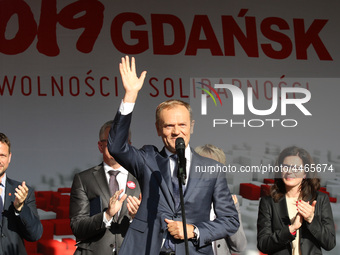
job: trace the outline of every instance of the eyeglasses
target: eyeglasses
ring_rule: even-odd
[[[303,172],[304,168],[303,166],[292,165],[282,164],[281,165],[282,172],[289,172],[289,171],[293,173],[299,173]]]
[[[107,142],[107,139],[103,139],[101,140],[99,141],[101,142]]]

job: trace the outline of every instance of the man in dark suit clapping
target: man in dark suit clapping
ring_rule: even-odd
[[[75,175],[71,190],[70,208],[71,228],[77,240],[77,246],[76,255],[92,255],[96,254],[101,255],[107,255],[118,254],[119,250],[131,221],[136,213],[140,202],[140,189],[137,180],[114,159],[109,153],[107,147],[107,140],[112,121],[107,121],[101,128],[99,134],[98,148],[103,156],[103,162],[97,166],[81,172]],[[116,182],[116,191],[114,188],[112,182]],[[111,172],[116,172],[116,176],[111,176]]]
[[[21,182],[10,179],[7,175],[6,171],[11,160],[11,145],[10,141],[5,134],[0,133],[0,213],[0,254],[5,255],[27,255],[24,244],[24,240],[33,242],[39,240],[43,232],[43,228],[39,218],[36,206],[35,197],[33,189],[26,185],[25,181]]]

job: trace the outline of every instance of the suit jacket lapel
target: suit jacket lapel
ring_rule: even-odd
[[[277,215],[279,216],[279,220],[282,227],[286,226],[284,225],[289,225],[291,224],[288,212],[288,210],[285,195],[276,203],[274,201],[274,206],[277,211]],[[290,242],[290,244],[290,250],[292,247]]]
[[[108,184],[103,165],[101,164],[102,165],[95,167],[97,168],[96,171],[93,172],[94,178],[97,183],[99,188],[101,191],[103,195],[103,200],[104,198],[103,204],[106,204],[106,206],[108,205],[110,198],[110,193]]]
[[[7,177],[6,180],[6,185],[4,194],[5,196],[5,202],[3,207],[3,211],[8,210],[13,200],[14,202],[15,196],[15,188],[16,188],[13,183],[12,180]]]
[[[286,225],[290,225],[291,223],[289,217],[287,205],[285,196],[284,196],[276,203],[274,203],[278,212],[279,218],[280,216],[280,221],[282,226]]]
[[[164,147],[163,149],[160,153],[162,157],[157,160],[159,167],[159,169],[165,182],[172,194],[173,189],[172,188],[171,174],[170,167],[170,160],[166,153]]]
[[[15,194],[15,188],[16,188],[13,183],[12,180],[7,177],[6,179],[5,190],[4,194],[5,198],[4,197],[5,202],[3,206],[3,210],[4,211],[0,212],[0,213],[4,214],[2,216],[2,222],[0,222],[1,227],[2,225],[5,217],[3,216],[7,213],[8,213],[9,208],[12,202],[13,200],[14,202],[15,197],[14,192]]]
[[[134,176],[129,173],[128,176],[127,180],[127,184],[125,188],[125,194],[128,196],[134,196],[138,198],[140,193],[136,192],[136,188],[132,188],[131,188],[127,185],[131,185],[128,183],[133,183],[136,185],[135,187],[138,185],[137,180]],[[125,217],[124,216],[128,214],[127,203],[127,199],[124,200],[119,216],[118,221]]]
[[[153,169],[159,169],[162,178],[159,178],[158,181],[161,188],[165,192],[163,192],[166,199],[172,210],[174,211],[174,205],[175,201],[173,195],[173,188],[172,184],[171,175],[170,165],[169,158],[166,153],[164,147],[158,156],[157,154],[156,157],[157,166],[154,167],[156,168],[150,168]]]
[[[190,167],[190,174],[188,179],[187,177],[187,183],[186,188],[184,194],[184,203],[186,203],[186,202],[193,193],[193,192],[190,191],[195,188],[199,181],[202,177],[202,173],[200,174],[199,174],[193,171],[195,171],[195,166],[202,164],[200,161],[199,157],[197,157],[196,152],[194,152],[191,148],[192,155]]]

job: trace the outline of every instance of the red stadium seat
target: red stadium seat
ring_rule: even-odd
[[[44,240],[53,239],[54,231],[54,222],[53,222],[50,220],[41,220],[41,222],[43,226],[43,232],[42,236],[40,240]]]
[[[38,243],[38,252],[43,254],[54,255],[64,255],[66,250],[67,250],[67,245],[66,243],[55,240],[39,240]]]
[[[260,198],[261,193],[261,189],[260,187],[250,183],[240,183],[240,190],[239,192],[241,196],[247,199],[252,200],[259,200]]]
[[[54,234],[57,235],[73,235],[70,225],[70,219],[52,219],[54,220],[49,220],[52,221],[54,224]]]

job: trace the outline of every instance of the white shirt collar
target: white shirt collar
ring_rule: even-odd
[[[114,169],[104,162],[103,161],[103,166],[106,174],[107,173],[108,175],[108,171],[113,170],[117,170],[115,171],[119,170],[121,174],[128,175],[128,171],[124,168],[121,166],[117,169]]]
[[[188,160],[190,163],[192,154],[191,151],[189,143],[188,145],[185,149],[185,156],[187,163],[187,167],[188,165]],[[164,149],[165,147],[165,151],[168,157],[169,157],[173,154],[175,153],[170,152],[165,146]]]
[[[1,184],[4,188],[6,186],[6,182],[7,176],[5,171],[3,178],[1,180]]]

